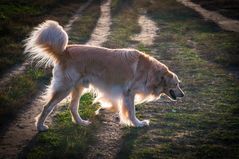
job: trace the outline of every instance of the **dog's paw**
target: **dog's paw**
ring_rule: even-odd
[[[99,115],[103,113],[105,110],[104,108],[99,108],[95,111],[95,115]]]
[[[72,121],[76,124],[86,126],[90,125],[92,123],[88,120],[83,120],[79,121],[75,122],[77,121]]]
[[[140,121],[134,126],[139,127],[149,126],[150,120],[142,120],[144,121]]]
[[[100,113],[100,109],[98,109],[95,111],[95,115],[99,115]]]
[[[81,123],[81,125],[87,126],[91,124],[92,122],[88,120],[82,120]]]
[[[37,129],[39,132],[43,132],[48,130],[50,128],[46,125],[39,125],[38,127],[37,125]]]

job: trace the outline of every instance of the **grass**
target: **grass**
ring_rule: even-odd
[[[19,76],[17,76],[9,80],[0,90],[0,126],[3,126],[4,123],[13,119],[17,113],[19,109],[23,108],[23,107],[31,102],[32,98],[29,99],[30,95],[33,98],[38,92],[40,88],[41,91],[42,85],[46,85],[49,81],[49,77],[50,75],[49,71],[44,71],[41,69],[34,69],[30,68],[27,68],[27,72]],[[47,12],[42,12],[40,18],[49,18],[57,20],[61,19],[60,22],[66,23],[75,11],[84,1],[77,2],[71,1],[68,3],[61,3],[56,6],[53,6],[56,1],[48,2],[42,4],[42,8],[45,10],[53,5],[52,11],[55,14],[50,14],[47,16],[43,14]],[[5,47],[12,47],[7,50],[13,51],[13,55],[7,55],[3,59],[1,56],[1,60],[5,61],[6,58],[10,61],[15,59],[10,57],[15,55],[15,50],[18,50],[20,53],[21,59],[25,57],[22,55],[22,49],[19,48],[23,45],[18,41],[14,42],[10,40],[8,45]],[[13,13],[4,12],[8,20],[8,21],[12,22]],[[88,20],[90,20],[92,26],[95,25],[96,16],[88,16]],[[23,2],[19,1],[18,3],[14,4],[8,4],[11,5],[17,5],[16,9],[20,10]],[[90,35],[92,30],[88,29],[89,30],[85,30],[84,35]],[[97,6],[99,2],[97,1],[92,3],[96,4],[92,6],[90,11]],[[5,36],[10,39],[14,37],[10,34]],[[77,24],[77,25],[83,28],[83,23]],[[20,26],[25,27],[25,25],[28,25],[24,23]],[[34,3],[28,5],[35,5],[38,1]],[[97,12],[95,9],[95,14],[99,13],[99,9]],[[82,32],[78,35],[81,36]],[[27,14],[26,16],[31,16]],[[44,6],[47,5],[48,7]],[[14,50],[12,48],[16,49]],[[13,14],[16,15],[18,14]],[[21,34],[23,33],[18,33]]]
[[[153,3],[142,1],[133,2],[135,8],[131,11],[136,11],[145,7],[148,11],[148,15],[157,22],[160,28],[160,32],[154,46],[149,49],[141,44],[137,44],[137,48],[143,51],[154,50],[153,54],[156,58],[160,58],[162,62],[166,63],[171,69],[179,75],[183,82],[183,89],[186,94],[185,98],[175,103],[161,102],[160,104],[150,103],[137,108],[139,118],[151,118],[151,123],[150,127],[144,128],[125,128],[122,146],[117,158],[192,158],[239,158],[238,149],[239,145],[238,130],[239,119],[237,115],[238,113],[239,86],[233,76],[228,75],[226,68],[221,67],[237,63],[238,42],[238,34],[223,31],[213,24],[200,19],[198,15],[174,1],[158,1]],[[128,20],[117,18],[112,30],[118,30],[125,29],[124,25],[115,25],[119,23],[125,24]],[[119,32],[113,32],[112,39],[117,38],[113,42],[124,45],[124,40],[120,38]],[[129,46],[135,44],[125,38]]]
[[[77,125],[72,123],[71,116],[69,111],[65,106],[59,111],[54,119],[54,121],[48,132],[41,133],[37,134],[36,138],[32,142],[23,152],[22,156],[29,159],[57,158],[84,158],[88,149],[88,145],[95,142],[94,134],[95,130],[99,127],[99,124],[94,112],[95,112],[98,106],[92,104],[93,96],[89,94],[85,94],[85,95],[81,97],[79,110],[80,116],[84,119],[88,119],[94,123],[86,127]],[[71,43],[85,43],[89,38],[92,32],[100,14],[100,1],[95,1],[81,16],[73,25],[72,29],[69,34],[70,36]]]
[[[37,94],[38,90],[42,85],[47,83],[48,80],[49,82],[49,77],[46,76],[46,72],[43,71],[39,69],[29,69],[26,73],[11,79],[11,83],[7,83],[3,88],[0,88],[0,126],[4,126],[2,125],[6,123],[5,122],[14,118],[20,108],[24,107],[27,103],[32,102],[29,100],[29,96],[33,97]]]
[[[88,34],[92,32],[95,27],[95,26],[100,15],[99,13],[100,11],[100,2],[101,1],[97,0],[91,5],[91,7],[86,10],[80,17],[79,20],[76,21],[72,27],[72,30],[69,35],[70,41],[70,43],[86,43],[89,39],[91,34]]]
[[[113,0],[112,14],[113,22],[109,39],[104,45],[111,48],[124,47],[130,47],[134,46],[139,49],[146,52],[152,50],[151,54],[169,66],[170,69],[177,73],[182,81],[182,87],[186,94],[185,98],[176,102],[169,102],[164,98],[159,102],[154,102],[137,106],[137,115],[140,119],[151,118],[151,124],[149,127],[139,128],[125,128],[120,151],[117,155],[117,158],[130,158],[134,159],[149,158],[238,158],[239,137],[239,119],[238,115],[239,111],[238,105],[239,93],[239,89],[238,82],[229,74],[224,66],[232,64],[236,58],[238,34],[223,31],[213,24],[202,20],[197,14],[172,0],[158,1],[119,1]],[[95,122],[91,127],[83,127],[72,125],[70,117],[69,111],[65,110],[58,114],[51,130],[45,133],[38,134],[35,141],[26,154],[26,158],[84,158],[87,152],[89,143],[95,142],[93,132],[99,125],[93,114],[96,107],[91,105],[92,97],[87,95],[82,98],[80,113],[85,118],[89,118]],[[147,9],[147,14],[157,23],[160,28],[155,44],[150,48],[134,41],[130,40],[130,36],[140,31],[137,21],[138,12],[143,8]],[[213,50],[213,52],[204,53],[204,50]],[[217,61],[215,55],[222,60]]]
[[[0,50],[1,54],[0,57],[0,72],[6,69],[1,70],[1,68],[7,68],[18,63],[22,62],[24,58],[23,53],[22,55],[23,50],[21,41],[25,38],[26,34],[29,33],[33,26],[41,22],[45,19],[51,19],[56,20],[62,25],[68,22],[69,18],[74,14],[76,9],[77,9],[82,5],[85,0],[79,1],[71,1],[67,2],[67,3],[55,0],[47,2],[39,1],[34,1],[34,3],[29,3],[33,1],[30,0],[26,1],[19,1],[16,3],[5,2],[0,6],[1,10],[1,14],[4,18],[0,26],[0,32],[2,36],[0,38],[0,42],[7,45],[1,45]],[[49,78],[50,74],[49,71],[44,71],[41,69],[34,69],[28,68],[26,73],[9,80],[0,90],[0,128],[7,121],[11,121],[15,116],[19,110],[29,103],[33,99],[29,99],[29,95],[33,97],[41,90],[43,84],[49,83]],[[84,31],[85,36],[90,35],[91,31],[90,29]],[[25,19],[15,19],[22,16]],[[93,21],[88,24],[95,25]],[[96,1],[94,6],[97,6],[98,1]],[[77,25],[81,27],[85,25],[79,24]],[[93,6],[92,8],[88,11],[92,11]],[[95,19],[98,18],[94,16]]]
[[[112,19],[111,34],[108,38],[108,41],[103,44],[105,47],[114,48],[119,48],[126,47],[124,48],[131,47],[130,43],[131,44],[133,41],[129,38],[134,34],[140,32],[140,28],[138,24],[137,23],[137,19],[138,15],[134,10],[132,7],[132,2],[131,0],[129,1],[116,1],[112,4],[115,5],[117,4],[117,8],[116,6],[112,7],[111,13],[112,15]]]
[[[81,98],[80,103],[80,107],[79,112],[83,119],[88,118],[94,123],[90,126],[86,127],[79,126],[72,124],[71,117],[68,109],[64,109],[58,113],[52,126],[48,132],[38,134],[36,138],[30,146],[25,150],[24,155],[23,153],[24,158],[38,158],[36,159],[45,158],[83,158],[87,155],[88,145],[89,145],[95,142],[95,129],[98,129],[100,125],[94,113],[98,105],[92,105],[92,95],[86,94]],[[97,20],[95,18],[100,14],[91,11],[99,11],[95,3],[91,8],[88,9],[74,25],[70,34],[72,42],[76,42],[83,43],[86,41],[84,37],[89,37],[89,35],[85,36],[83,35],[86,34],[77,28],[84,28],[88,30],[88,34],[91,31],[89,26],[93,26]],[[130,41],[130,35],[133,35],[132,29],[135,25],[136,20],[128,23],[128,27],[124,28],[124,31],[122,32],[118,30],[111,30],[114,32],[120,32],[124,34],[120,37],[121,39],[126,38]],[[132,15],[131,7],[115,16],[122,18],[127,15],[131,18],[137,14]],[[111,39],[104,44],[107,45],[112,44]],[[86,22],[86,26],[82,25]],[[122,26],[124,24],[116,24]],[[76,38],[78,34],[80,38]],[[127,45],[126,41],[123,45]],[[114,39],[118,42],[120,40]],[[124,4],[128,2],[122,3]]]
[[[34,142],[34,146],[30,148],[26,154],[25,158],[31,159],[56,158],[83,158],[89,147],[87,146],[95,140],[92,134],[97,127],[97,122],[95,119],[94,111],[95,111],[97,106],[92,104],[92,97],[89,93],[81,97],[80,112],[81,117],[85,119],[89,119],[94,122],[95,121],[96,123],[89,126],[85,127],[76,125],[72,123],[71,118],[70,112],[65,107],[56,117],[53,126],[49,131],[42,133],[38,134]]]
[[[33,29],[31,28],[35,26],[47,19],[57,20],[62,24],[67,23],[68,19],[82,3],[86,1],[86,0],[77,1],[73,0],[65,2],[58,0],[45,1],[35,0],[37,1],[29,0],[26,1],[22,0],[15,1],[17,2],[7,1],[1,2],[0,7],[0,43],[2,44],[0,48],[0,72],[1,74],[7,71],[11,67],[24,61],[22,42],[22,40],[26,38],[26,35]]]
[[[239,16],[238,10],[239,6],[239,5],[238,1],[234,0],[213,0],[209,1],[205,0],[193,0],[193,2],[201,5],[202,7],[207,9],[210,10],[218,12],[223,15],[230,18],[237,20],[238,20]]]

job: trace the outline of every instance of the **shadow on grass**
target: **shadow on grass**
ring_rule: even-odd
[[[124,131],[124,137],[123,135],[122,140],[124,142],[122,142],[120,151],[118,153],[116,158],[119,159],[125,158],[123,159],[125,159],[129,157],[132,152],[132,149],[133,151],[135,141],[139,135],[146,132],[147,130],[144,128],[125,128]]]
[[[94,126],[84,127],[71,124],[71,127],[70,125],[63,128],[64,127],[56,128],[52,129],[47,132],[39,133],[33,138],[28,146],[20,153],[19,158],[39,159],[50,158],[69,158],[73,159],[80,158],[84,158],[84,154],[87,152],[88,148],[88,144],[94,142],[91,131],[97,128]]]

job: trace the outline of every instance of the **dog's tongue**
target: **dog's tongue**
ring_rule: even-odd
[[[169,92],[171,96],[174,100],[176,100],[176,96],[173,90],[170,90]]]

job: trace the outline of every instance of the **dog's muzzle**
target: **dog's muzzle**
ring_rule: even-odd
[[[177,97],[184,97],[184,94],[180,88],[180,91],[179,92],[171,89],[170,91],[169,89],[169,93],[172,99],[175,100],[176,100]]]
[[[171,97],[172,97],[173,100],[176,100],[177,97],[174,91],[172,90],[169,91]]]

